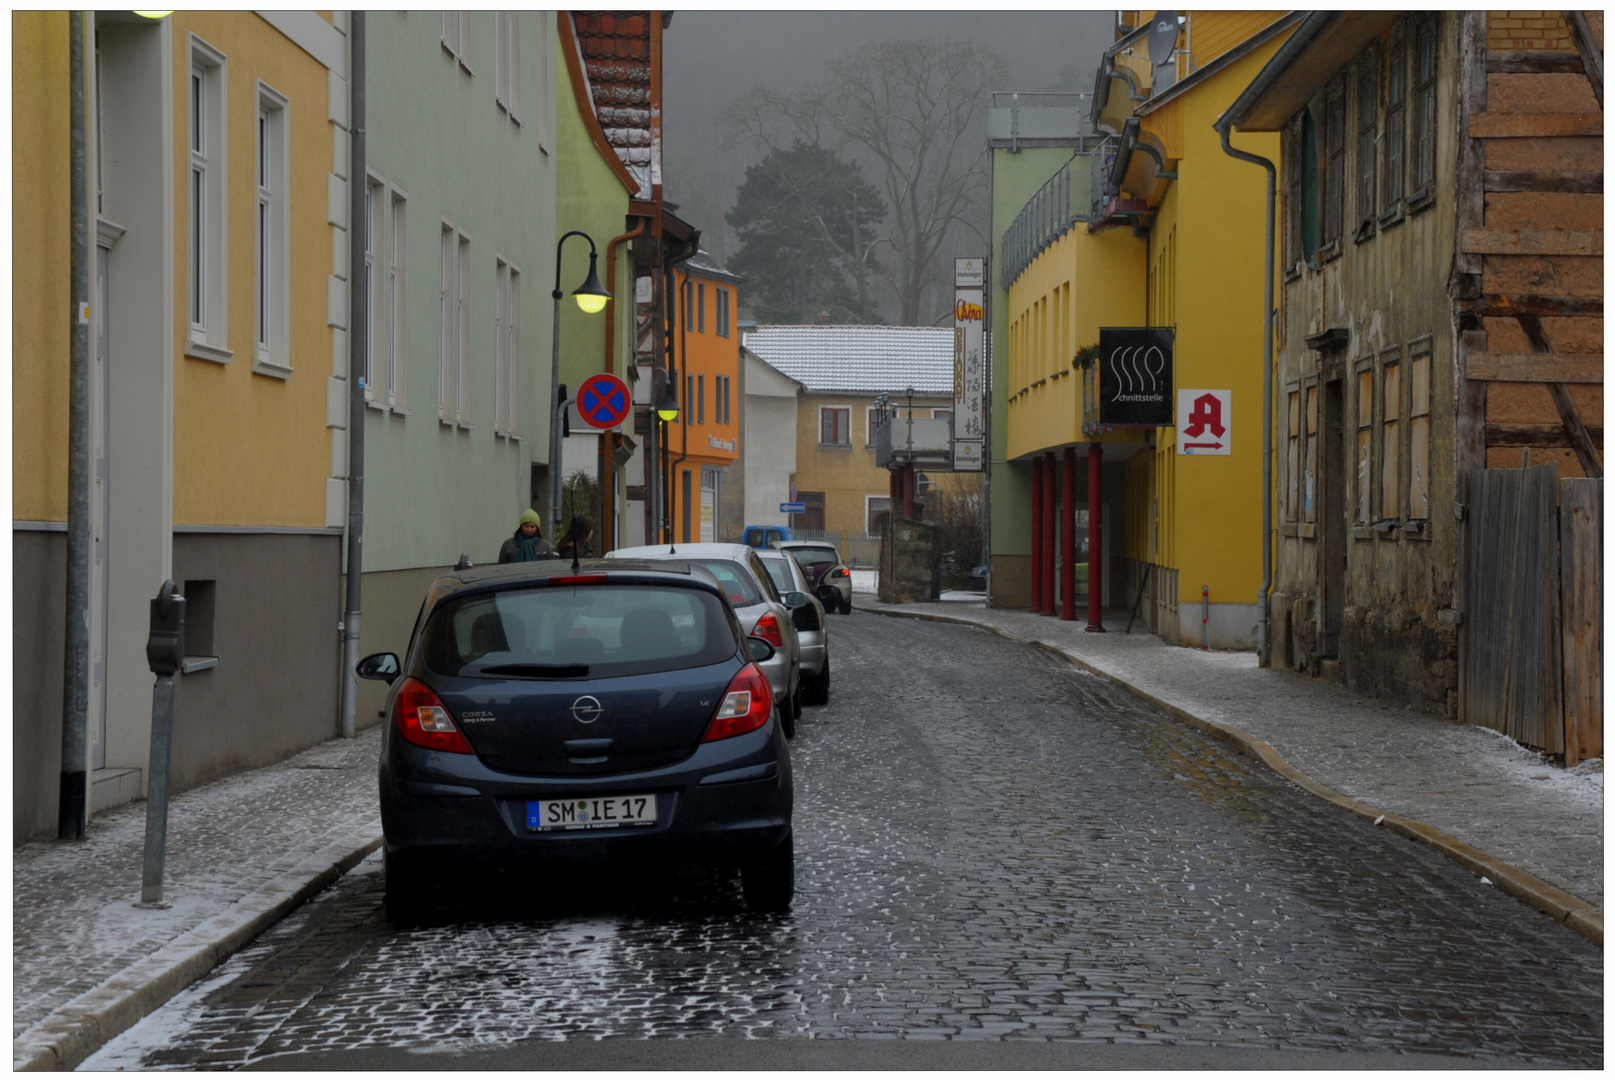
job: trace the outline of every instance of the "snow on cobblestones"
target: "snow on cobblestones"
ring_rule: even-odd
[[[84,842],[30,841],[13,849],[13,1038],[58,1008],[144,958],[328,844],[377,821],[375,766],[381,728],[372,727],[353,740],[332,740],[268,768],[206,784],[170,799],[164,897],[173,905],[164,911],[135,908],[141,881],[146,805],[143,800],[93,816]],[[307,815],[310,804],[322,808],[317,819]],[[64,957],[74,957],[64,980]]]

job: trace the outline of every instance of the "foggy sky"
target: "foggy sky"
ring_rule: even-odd
[[[850,53],[870,42],[920,38],[959,38],[994,49],[1009,59],[1011,76],[1001,91],[1034,91],[1049,88],[1068,64],[1087,74],[1096,69],[1100,53],[1113,41],[1114,11],[991,11],[757,12],[677,10],[664,36],[664,191],[666,199],[679,205],[677,213],[703,231],[703,246],[721,261],[734,253],[724,218],[747,166],[760,160],[762,150],[745,143],[730,151],[722,150],[721,116],[732,99],[765,80],[785,91],[818,77],[826,60]],[[1091,77],[1075,89],[1091,91]]]

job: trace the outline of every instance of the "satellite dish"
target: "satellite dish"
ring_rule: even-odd
[[[1159,66],[1166,63],[1171,59],[1176,48],[1179,28],[1179,17],[1175,11],[1162,11],[1156,13],[1151,22],[1147,40],[1148,54],[1153,65]]]

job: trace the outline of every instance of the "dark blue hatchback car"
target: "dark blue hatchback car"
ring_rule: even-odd
[[[599,561],[510,564],[448,573],[431,585],[404,660],[385,652],[360,661],[358,674],[390,682],[379,781],[385,845],[387,913],[396,924],[417,920],[429,890],[459,861],[504,865],[689,863],[740,867],[745,900],[755,910],[783,910],[794,894],[791,761],[767,679],[755,662],[771,654],[769,642],[745,637],[715,578],[691,563]]]

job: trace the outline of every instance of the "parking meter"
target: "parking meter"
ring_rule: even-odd
[[[163,897],[163,886],[175,692],[173,675],[181,669],[184,653],[184,621],[185,599],[177,593],[173,580],[169,579],[162,584],[156,597],[150,601],[150,626],[147,647],[148,665],[157,677],[154,684],[145,843],[140,906],[160,908],[169,906]]]
[[[160,676],[172,676],[180,669],[184,654],[184,625],[185,599],[176,590],[171,578],[163,583],[156,598],[150,600],[150,625],[148,641],[146,649],[150,671]]]

